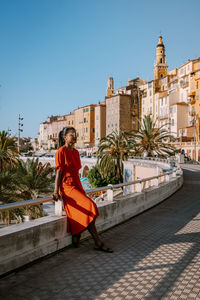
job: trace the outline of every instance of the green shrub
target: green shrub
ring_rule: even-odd
[[[115,175],[111,174],[108,176],[104,178],[102,176],[100,172],[99,171],[98,165],[96,165],[92,167],[88,173],[88,181],[92,186],[94,188],[106,186],[109,184],[117,184],[118,182],[118,181]]]

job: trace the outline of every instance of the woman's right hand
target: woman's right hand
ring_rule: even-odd
[[[53,200],[57,201],[58,200],[61,198],[60,194],[58,192],[54,192],[53,195]]]

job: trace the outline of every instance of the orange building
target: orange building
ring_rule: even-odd
[[[77,148],[85,148],[89,147],[90,148],[94,146],[95,138],[95,106],[97,105],[91,104],[74,110],[74,126],[77,132],[78,137],[77,140],[77,145],[76,143]]]

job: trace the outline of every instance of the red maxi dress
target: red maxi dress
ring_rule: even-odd
[[[81,232],[86,229],[91,222],[96,220],[99,214],[98,209],[94,201],[89,198],[86,194],[81,184],[79,176],[79,170],[81,167],[81,165],[79,153],[76,149],[70,150],[63,146],[57,150],[55,157],[55,162],[56,170],[59,169],[62,173],[61,182],[59,187],[59,191],[62,196],[64,207],[67,217],[68,222],[67,231],[72,233],[73,235]]]

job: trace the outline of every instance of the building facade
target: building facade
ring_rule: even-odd
[[[103,103],[99,103],[95,108],[95,146],[98,146],[99,141],[104,137],[106,136],[106,105],[103,101]]]
[[[70,114],[62,116],[54,116],[48,117],[46,121],[40,124],[40,131],[38,135],[38,147],[39,151],[44,151],[48,150],[57,149],[58,147],[58,137],[59,133],[63,128],[68,126],[73,127],[74,125],[74,115],[75,114],[71,113]]]
[[[92,104],[74,110],[74,126],[77,132],[77,145],[76,143],[77,148],[91,148],[94,146],[95,140],[95,109],[96,105]]]

